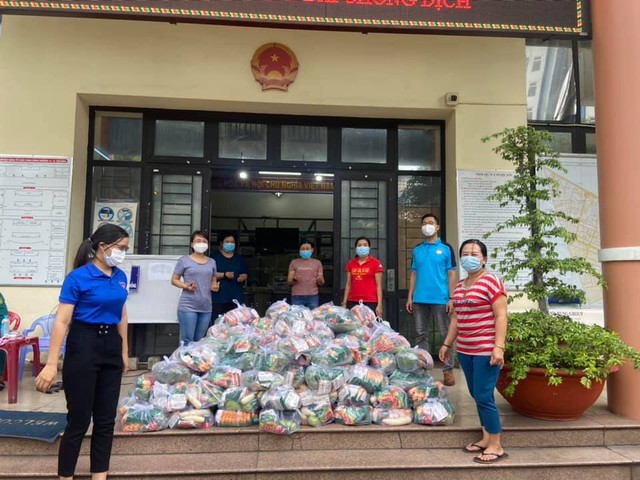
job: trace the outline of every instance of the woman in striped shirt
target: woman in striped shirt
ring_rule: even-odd
[[[505,340],[507,327],[507,302],[506,293],[502,280],[494,274],[486,272],[487,250],[485,244],[478,240],[470,239],[462,243],[459,254],[461,265],[469,275],[457,284],[453,294],[454,311],[447,336],[439,353],[439,357],[443,362],[447,358],[453,342],[457,340],[457,348],[459,361],[464,373],[470,393],[475,400],[483,431],[483,438],[462,448],[465,452],[478,454],[473,460],[478,463],[493,463],[508,457],[500,442],[501,425],[498,412],[495,402],[494,391],[500,371],[504,363]]]

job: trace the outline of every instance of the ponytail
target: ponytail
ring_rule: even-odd
[[[83,241],[79,247],[76,254],[73,264],[73,270],[88,263],[94,259],[95,255],[95,248],[93,247],[91,237]]]
[[[128,238],[129,234],[122,228],[114,224],[105,223],[100,226],[88,239],[84,240],[79,247],[74,260],[73,268],[75,269],[88,263],[94,259],[96,255],[96,251],[101,243],[108,245],[112,245],[124,238]]]

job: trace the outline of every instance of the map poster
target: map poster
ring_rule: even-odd
[[[133,202],[107,201],[95,202],[92,223],[93,227],[92,231],[94,231],[101,225],[105,223],[116,224],[125,230],[129,235],[129,251],[134,253],[138,203]]]
[[[65,278],[69,226],[72,161],[72,157],[15,155],[0,155],[0,285],[23,286],[60,286]]]
[[[577,224],[566,223],[561,225],[577,235],[577,240],[568,246],[559,240],[557,247],[557,251],[561,257],[575,256],[587,259],[597,270],[601,270],[598,254],[600,247],[598,193],[597,182],[597,163],[595,155],[564,154],[558,158],[567,172],[543,170],[542,175],[554,178],[559,182],[560,195],[549,202],[541,203],[538,208],[565,212],[579,220]],[[470,238],[482,238],[484,234],[492,230],[499,223],[511,218],[517,211],[517,206],[500,207],[497,203],[488,201],[487,196],[493,193],[496,186],[501,184],[512,178],[513,172],[508,170],[458,170],[458,210],[459,238],[460,242]],[[575,275],[566,277],[567,282],[578,285],[585,291],[587,301],[580,309],[590,309],[601,315],[603,292],[594,279]],[[486,241],[490,258],[489,266],[496,264],[501,257],[499,253],[509,240],[515,240],[529,234],[527,229],[511,229],[489,237]],[[525,275],[512,285],[506,285],[508,289],[514,289],[518,282],[527,281]],[[498,255],[494,257],[494,251],[497,247]],[[555,308],[562,309],[565,307],[552,305]]]

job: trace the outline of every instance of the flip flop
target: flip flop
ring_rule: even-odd
[[[478,456],[479,457],[474,457],[474,462],[482,464],[491,464],[496,463],[509,457],[508,453],[507,452],[503,452],[503,454],[491,453],[486,452],[486,451],[482,453],[482,455],[486,455],[494,457],[489,460],[483,460]]]
[[[472,443],[472,444],[462,447],[462,450],[466,453],[479,453],[484,452],[484,451],[486,447],[483,447],[477,443]],[[468,448],[471,447],[473,448]]]
[[[59,392],[62,388],[62,382],[57,382],[53,384],[45,391],[45,393],[50,394]]]

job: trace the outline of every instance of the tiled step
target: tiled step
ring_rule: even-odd
[[[358,427],[347,427],[334,424],[318,428],[304,427],[299,433],[289,436],[279,436],[258,432],[257,427],[238,429],[170,430],[154,433],[116,433],[113,448],[113,454],[151,454],[162,452],[169,454],[193,453],[256,452],[312,450],[330,450],[342,445],[354,450],[458,448],[477,439],[479,427],[470,418],[467,424],[465,417],[457,417],[455,426],[443,427],[427,427],[416,425],[397,427],[364,426]],[[572,422],[548,422],[525,419],[521,417],[504,417],[503,444],[510,447],[602,447],[614,445],[640,445],[640,423],[609,415],[599,422],[590,417]],[[57,455],[58,443],[50,444],[27,440],[0,441],[0,456]],[[89,437],[84,441],[82,453],[88,455],[89,441]]]
[[[490,466],[473,463],[471,455],[463,453],[459,448],[418,449],[360,450],[335,449],[331,450],[237,452],[229,453],[197,453],[138,455],[113,455],[109,478],[150,480],[179,478],[183,480],[224,479],[243,479],[332,480],[338,479],[361,480],[420,479],[496,480],[502,478],[511,480],[532,479],[631,480],[636,478],[640,464],[640,447],[565,447],[561,448],[510,448],[508,459]],[[52,456],[0,456],[0,478],[23,479],[53,479],[57,460]],[[76,478],[87,478],[89,465],[87,456],[82,456],[79,462]]]

